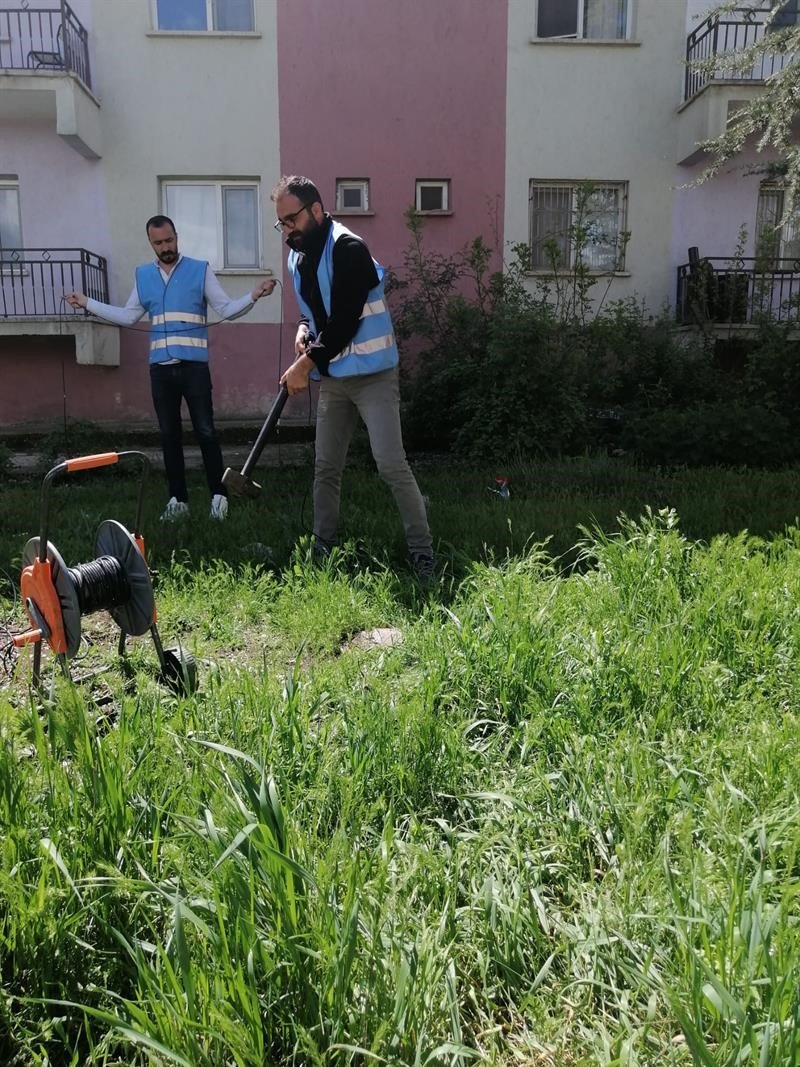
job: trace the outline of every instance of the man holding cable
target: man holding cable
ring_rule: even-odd
[[[391,490],[403,522],[412,568],[419,581],[430,582],[434,572],[432,540],[423,499],[403,448],[399,409],[399,356],[383,289],[384,268],[372,258],[365,243],[325,212],[318,188],[309,178],[285,175],[271,192],[277,215],[275,226],[286,234],[289,269],[301,315],[295,341],[295,361],[280,378],[292,396],[306,389],[311,375],[322,378],[317,409],[314,484],[314,550],[317,557],[325,557],[336,542],[339,514],[341,481],[351,437],[359,415],[365,424],[378,471]]]
[[[278,281],[266,278],[245,296],[233,300],[223,291],[209,263],[180,255],[174,223],[165,215],[155,215],[146,222],[147,238],[158,259],[136,268],[134,287],[124,308],[105,304],[77,292],[64,294],[68,304],[119,326],[132,326],[147,312],[150,316],[150,370],[152,398],[160,430],[163,456],[170,497],[161,521],[174,521],[189,516],[182,437],[181,406],[185,399],[200,447],[211,497],[211,519],[225,520],[229,503],[223,483],[223,459],[213,420],[212,387],[208,362],[208,336],[207,309],[209,304],[222,319],[230,320],[245,314],[259,298],[272,293]]]

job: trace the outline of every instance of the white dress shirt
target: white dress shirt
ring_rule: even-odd
[[[207,302],[221,319],[228,320],[236,318],[246,313],[254,304],[251,293],[233,300],[226,294],[209,264],[206,270],[204,286],[204,294]],[[86,309],[88,312],[119,326],[132,326],[147,312],[139,301],[138,289],[135,284],[124,308],[103,303],[87,297]],[[165,285],[168,281],[171,272],[166,272],[161,265],[157,262]],[[180,255],[172,269],[175,270],[182,257]]]

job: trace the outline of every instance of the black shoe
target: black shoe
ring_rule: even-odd
[[[312,558],[314,563],[318,565],[324,565],[330,556],[335,544],[315,536],[312,545]]]
[[[433,555],[418,554],[411,557],[411,568],[415,578],[421,585],[428,586],[432,584],[436,578]]]

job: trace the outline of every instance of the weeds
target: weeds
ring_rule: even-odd
[[[474,472],[423,476],[436,515],[463,509],[464,541],[440,590],[421,598],[382,542],[392,509],[377,506],[362,473],[353,487],[369,533],[316,568],[305,543],[281,550],[273,531],[292,527],[278,514],[271,529],[243,510],[223,529],[154,532],[160,627],[179,636],[201,661],[200,691],[179,699],[156,684],[151,654],[136,647],[131,656],[132,683],[114,670],[103,676],[114,697],[111,721],[98,719],[88,686],[69,684],[48,664],[40,707],[24,693],[25,658],[0,696],[0,1057],[9,1064],[418,1064],[796,1064],[798,1060],[800,773],[796,760],[800,539],[796,524],[762,537],[719,527],[739,506],[723,475],[649,473],[650,497],[681,498],[705,540],[689,540],[680,510],[655,504],[606,523],[586,518],[569,566],[554,554],[543,516],[613,486],[630,500],[643,491],[637,470],[603,461],[510,472],[518,494],[498,502]],[[363,649],[348,638],[378,625],[397,627],[404,640],[391,647]],[[257,530],[276,550],[269,566],[240,560],[237,547]],[[752,488],[749,500],[789,495],[793,476],[788,471]],[[86,490],[67,493],[68,507],[93,517],[103,504]],[[84,526],[72,531],[69,510],[58,515],[78,559]],[[522,534],[529,500],[545,536]],[[23,525],[22,489],[13,489],[9,518]],[[94,631],[93,655],[112,663],[113,649]],[[481,506],[466,515],[471,482]]]

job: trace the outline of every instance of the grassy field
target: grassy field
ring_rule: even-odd
[[[25,622],[16,587],[22,546],[39,528],[39,483],[5,483],[0,566],[3,665],[0,694],[0,1063],[19,1065],[495,1064],[500,1065],[800,1065],[800,529],[800,472],[647,471],[610,457],[482,470],[430,459],[417,468],[438,540],[442,580],[433,590],[418,589],[407,572],[396,514],[384,488],[366,468],[348,472],[343,519],[348,544],[321,569],[308,561],[309,470],[264,470],[262,498],[232,510],[228,524],[211,525],[199,480],[191,486],[196,517],[184,527],[160,527],[161,484],[148,488],[145,527],[163,638],[192,650],[200,665],[200,690],[182,698],[159,684],[150,640],[131,641],[128,671],[115,663],[118,631],[105,612],[84,618],[84,642],[68,683],[44,649],[43,694],[29,693],[30,651],[12,652],[7,641]],[[69,565],[94,559],[94,530],[105,517],[131,523],[137,480],[102,471],[54,488],[50,536]],[[499,472],[512,478],[509,502],[486,491]],[[392,628],[393,644],[375,644],[373,630]]]

